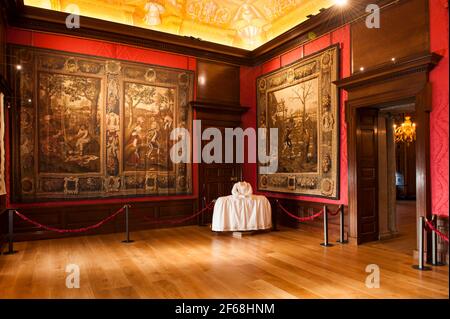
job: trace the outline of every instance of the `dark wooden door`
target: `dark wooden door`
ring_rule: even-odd
[[[203,175],[200,180],[202,181],[203,185],[201,185],[203,195],[207,203],[221,196],[231,195],[232,188],[235,183],[241,180],[241,165],[237,164],[216,164],[201,164],[202,170],[201,174]]]
[[[378,240],[378,160],[377,133],[377,123],[378,111],[375,109],[362,109],[357,112],[357,140],[356,146],[357,168],[357,207],[359,242],[361,243],[371,241]]]
[[[232,188],[235,183],[242,180],[242,166],[234,160],[234,163],[201,163],[199,169],[200,169],[199,174],[201,207],[203,207],[219,197],[231,195]],[[224,162],[225,154],[225,144],[224,135],[225,127],[217,126],[213,126],[222,132],[222,157]],[[200,222],[201,224],[210,223],[212,214],[203,214]],[[208,142],[210,141],[202,141],[202,149]],[[206,129],[206,126],[201,129]]]

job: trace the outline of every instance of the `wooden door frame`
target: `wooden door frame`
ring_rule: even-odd
[[[417,216],[431,217],[430,158],[430,123],[431,101],[431,85],[429,81],[429,73],[442,57],[433,53],[424,54],[405,58],[393,63],[389,63],[373,69],[356,73],[344,79],[334,82],[339,88],[348,91],[348,99],[345,104],[347,128],[348,163],[349,227],[349,235],[358,245],[361,241],[359,235],[360,231],[358,225],[359,217],[357,211],[358,204],[357,197],[357,188],[351,185],[357,185],[358,177],[358,166],[356,154],[356,141],[357,125],[356,120],[357,110],[363,108],[382,108],[406,102],[413,102],[415,106],[417,128],[416,133],[416,173],[417,177],[416,192],[416,206]]]

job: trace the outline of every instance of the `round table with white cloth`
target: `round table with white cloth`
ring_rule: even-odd
[[[214,208],[212,223],[212,231],[249,231],[270,229],[272,226],[271,205],[266,196],[252,195],[252,189],[250,184],[243,182],[239,182],[234,185],[232,192],[233,195],[220,197],[216,200]]]

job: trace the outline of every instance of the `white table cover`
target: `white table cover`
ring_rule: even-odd
[[[231,196],[220,197],[217,199],[214,208],[212,226],[212,231],[246,231],[270,229],[272,227],[271,208],[270,204],[267,198],[264,196],[255,195],[243,196],[229,195]]]

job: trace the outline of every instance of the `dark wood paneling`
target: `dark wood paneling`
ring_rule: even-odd
[[[221,63],[203,60],[197,60],[197,100],[202,101],[212,101],[222,103],[239,105],[240,97],[240,68],[237,66]]]
[[[360,243],[376,240],[378,239],[378,156],[377,121],[378,113],[376,109],[368,109],[364,108],[358,111],[357,120],[356,158],[358,163],[357,174],[358,174],[357,185],[357,208]]]
[[[381,10],[380,15],[380,28],[370,28],[366,27],[365,18],[351,25],[352,70],[357,73],[360,67],[367,69],[384,63],[391,62],[392,57],[398,59],[404,57],[429,52],[429,32],[428,9],[428,0],[401,0],[397,3],[389,6]]]
[[[55,207],[34,207],[18,209],[18,211],[30,218],[43,224],[58,228],[67,229],[75,229],[92,225],[109,216],[122,207],[120,204],[91,204],[89,205],[78,205]],[[179,224],[172,224],[164,220],[174,220],[190,216],[197,210],[197,199],[183,199],[181,200],[142,202],[132,203],[129,212],[130,231],[137,230],[174,226],[191,225],[197,222],[195,218]],[[56,238],[72,236],[79,236],[120,232],[124,232],[125,228],[125,214],[121,214],[98,229],[82,233],[64,234],[46,231],[38,228],[20,219],[16,215],[14,223],[14,229],[17,241],[39,239]]]

